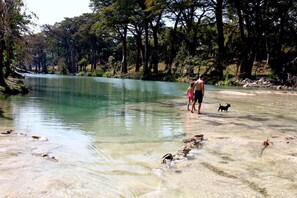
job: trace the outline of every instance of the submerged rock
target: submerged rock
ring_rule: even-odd
[[[1,132],[1,134],[3,134],[7,135],[12,133],[14,131],[12,130],[8,130],[4,132]]]
[[[48,141],[48,138],[43,136],[36,136],[35,135],[31,136],[33,139],[41,141]]]
[[[168,162],[174,161],[175,160],[179,160],[183,158],[187,157],[191,150],[195,148],[199,148],[200,147],[202,142],[204,139],[204,135],[202,134],[197,134],[199,135],[194,135],[193,137],[183,140],[184,145],[181,150],[178,151],[176,155],[175,153],[174,155],[170,153],[165,154],[162,158],[162,163],[165,164]]]

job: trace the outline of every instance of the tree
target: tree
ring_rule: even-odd
[[[202,72],[201,66],[207,66],[205,71],[215,80],[222,79],[224,70],[228,64],[236,62],[238,66],[239,76],[243,78],[251,77],[254,63],[266,59],[274,74],[280,75],[293,70],[290,65],[285,63],[293,60],[296,56],[296,7],[296,2],[292,0],[273,1],[263,0],[244,1],[240,0],[194,0],[188,1],[177,0],[91,0],[91,5],[95,14],[85,14],[79,17],[67,18],[61,22],[45,28],[47,55],[52,52],[53,62],[60,64],[65,63],[71,72],[77,71],[82,64],[91,64],[91,70],[95,71],[98,63],[107,63],[111,55],[115,64],[121,62],[120,72],[124,74],[128,72],[128,65],[134,66],[137,73],[143,67],[142,79],[151,79],[152,72],[158,74],[158,62],[165,61],[167,73],[179,71],[184,72],[181,67],[186,66],[188,75],[193,75],[195,71]]]
[[[130,18],[130,25],[128,25],[128,28],[131,33],[135,38],[136,51],[135,66],[135,71],[139,73],[140,67],[142,64],[144,56],[144,48],[142,40],[144,29],[143,18],[144,14],[143,10],[139,7],[134,9],[135,13]]]
[[[165,10],[166,8],[166,4],[167,4],[166,0],[148,0],[146,4],[147,8],[148,9],[146,9],[149,14],[150,21],[150,25],[152,30],[153,40],[153,48],[151,58],[151,62],[153,70],[153,73],[157,74],[158,73],[159,53],[159,48],[158,35],[160,27],[164,25],[164,22],[162,22],[162,18]]]
[[[116,38],[120,38],[122,45],[122,54],[121,69],[121,73],[127,73],[127,34],[129,21],[129,17],[133,9],[133,5],[135,5],[134,1],[123,0],[103,1],[101,2],[97,0],[91,0],[93,8],[97,13],[98,24],[95,26],[102,31],[108,32],[112,35],[114,32]]]
[[[69,72],[73,73],[77,72],[78,62],[78,55],[80,47],[78,44],[80,43],[75,40],[75,35],[79,28],[81,24],[77,19],[78,18],[65,18],[65,20],[52,26],[48,25],[44,25],[43,28],[45,32],[46,37],[49,43],[50,42],[55,46],[54,50],[55,49],[54,53],[59,54],[60,58],[63,58],[62,62],[66,65]]]
[[[225,67],[224,64],[225,53],[224,44],[224,39],[225,41],[224,34],[223,13],[224,5],[224,0],[212,0],[211,2],[211,6],[213,6],[215,14],[217,31],[218,36],[217,41],[218,47],[218,51],[216,57],[216,62],[217,66],[216,67],[219,79],[222,79],[223,77],[223,72]]]
[[[4,79],[10,75],[12,71],[12,67],[15,56],[14,52],[15,52],[17,44],[21,40],[21,36],[23,31],[27,31],[27,26],[30,21],[28,20],[31,16],[24,13],[23,14],[21,10],[24,5],[21,0],[0,0],[0,85],[9,89]]]
[[[240,67],[240,77],[251,77],[254,61],[258,59],[264,59],[264,56],[267,56],[267,61],[271,66],[275,75],[280,74],[286,60],[284,58],[288,53],[284,52],[285,46],[290,46],[291,54],[295,51],[293,46],[291,46],[292,41],[296,41],[296,8],[296,2],[290,0],[276,1],[258,0],[246,2],[248,1],[231,0],[230,3],[231,7],[230,12],[236,11],[238,20],[240,36],[240,51],[239,55]]]
[[[270,45],[269,53],[272,55],[269,62],[273,71],[275,75],[281,76],[283,72],[289,71],[291,69],[286,67],[288,63],[297,57],[296,53],[297,49],[296,50],[297,36],[296,34],[297,30],[297,2],[292,0],[283,0],[281,1],[273,1],[268,4],[267,2],[267,7],[270,8],[271,12],[267,17],[267,21],[270,25],[272,27],[270,32],[266,32]]]

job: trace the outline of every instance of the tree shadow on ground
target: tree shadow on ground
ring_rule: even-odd
[[[248,124],[246,124],[244,120],[254,121],[261,122],[269,121],[270,120],[269,118],[265,118],[255,115],[236,116],[233,116],[233,114],[228,114],[228,112],[223,112],[225,113],[204,113],[207,117],[214,118],[222,118],[226,120],[227,121],[223,122],[216,120],[212,120],[208,121],[210,125],[217,126],[228,124],[233,124],[239,126],[244,126],[249,128],[253,128],[256,126],[252,126]]]
[[[205,115],[209,117],[216,118],[229,118],[233,119],[237,117],[236,116],[228,115],[226,114],[228,113],[203,113],[203,115]]]

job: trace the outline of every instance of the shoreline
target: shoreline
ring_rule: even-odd
[[[186,111],[186,106],[176,106],[184,124],[183,129],[186,135],[183,139],[199,134],[203,134],[205,139],[201,148],[192,150],[187,159],[173,162],[169,167],[158,164],[154,165],[164,181],[171,183],[172,189],[168,189],[155,196],[173,197],[178,196],[189,197],[198,192],[203,197],[238,197],[242,195],[253,197],[293,197],[297,195],[297,154],[295,149],[297,145],[297,134],[288,126],[275,130],[267,125],[260,124],[266,119],[253,113],[241,112],[246,109],[239,109],[233,102],[230,112],[217,112],[216,94],[209,98],[206,94],[206,100],[202,107],[202,115]],[[56,156],[57,162],[43,155],[48,154],[52,158],[51,151],[54,143],[51,139],[47,141],[40,141],[32,138],[34,134],[27,130],[23,131],[18,129],[1,126],[0,133],[12,129],[13,133],[9,135],[0,134],[0,157],[1,161],[0,170],[1,193],[10,197],[31,196],[36,197],[43,195],[50,196],[60,192],[68,197],[81,195],[78,191],[83,183],[77,184],[73,181],[69,182],[60,168],[68,164],[67,159],[61,159],[63,152]],[[221,98],[227,101],[234,97],[241,97],[254,98],[273,93],[249,91],[231,91],[227,90],[216,92]],[[268,137],[271,144],[264,149],[263,143]],[[59,185],[50,179],[60,177]],[[183,103],[185,99],[180,99],[177,103]],[[173,154],[181,148],[177,147]],[[184,145],[180,142],[180,146]]]
[[[209,184],[215,185],[222,190],[231,186],[234,188],[234,194],[227,192],[221,192],[223,196],[216,192],[216,188],[212,188],[213,192],[205,193],[203,197],[238,197],[235,192],[242,191],[242,195],[250,195],[247,197],[295,197],[297,194],[296,169],[297,171],[297,154],[295,149],[297,146],[297,135],[296,131],[290,131],[284,132],[276,130],[260,125],[259,130],[254,127],[254,125],[259,125],[256,118],[248,123],[241,119],[233,120],[229,115],[236,110],[231,106],[231,112],[226,112],[212,113],[209,109],[215,109],[217,104],[211,103],[204,103],[202,107],[202,114],[186,112],[186,107],[177,107],[184,112],[187,122],[184,129],[189,137],[197,134],[203,134],[206,140],[203,144],[202,148],[197,151],[196,159],[176,165],[182,171],[178,177],[185,178],[199,182],[195,177],[202,178],[206,180],[202,190],[210,188]],[[199,173],[195,176],[198,167],[208,174],[207,178],[204,174]],[[243,132],[236,130],[240,125],[247,129]],[[244,96],[253,97],[258,94],[263,95],[263,93],[252,93]],[[174,174],[174,170],[169,170],[168,176]],[[265,140],[269,140],[269,145],[265,145]],[[183,181],[180,181],[179,185],[184,187]],[[209,123],[213,123],[214,127],[210,127]],[[230,92],[234,97],[234,92]],[[251,180],[249,175],[253,175]],[[278,183],[279,187],[274,185]],[[297,96],[294,93],[293,97]],[[190,170],[184,171],[190,168]]]
[[[9,127],[1,126],[0,129],[0,173],[0,194],[5,197],[39,197],[40,193],[36,194],[36,189],[42,189],[44,192],[47,188],[48,183],[41,179],[37,183],[36,178],[38,177],[43,178],[45,173],[47,178],[51,174],[46,169],[57,163],[57,159],[52,157],[50,151],[50,145],[47,141],[47,139],[36,139],[34,135],[30,134],[30,131],[17,129]]]

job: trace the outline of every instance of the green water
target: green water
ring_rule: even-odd
[[[133,80],[98,78],[76,77],[46,76],[28,76],[26,81],[30,86],[31,90],[29,95],[25,96],[12,98],[11,101],[13,108],[11,117],[14,117],[14,126],[18,128],[29,128],[34,131],[47,134],[58,133],[64,133],[65,130],[78,130],[91,137],[96,136],[105,137],[114,141],[124,142],[139,141],[162,141],[162,138],[173,138],[177,135],[183,134],[179,117],[175,115],[176,109],[172,108],[177,104],[172,104],[171,99],[183,97],[187,86],[186,84],[182,84],[161,82],[152,82]]]
[[[18,131],[28,134],[27,139],[31,142],[8,150],[0,147],[0,160],[10,164],[0,163],[0,194],[10,197],[156,197],[276,197],[296,195],[297,156],[296,151],[297,141],[297,104],[296,95],[260,92],[252,90],[206,86],[206,93],[202,108],[202,115],[192,114],[186,110],[186,91],[188,84],[117,79],[82,77],[70,77],[50,75],[28,75],[25,81],[31,88],[29,95],[8,97],[0,101],[0,125],[14,128]],[[203,148],[192,153],[189,158],[168,166],[160,164],[162,155],[169,152],[176,153],[182,146],[182,140],[190,135],[203,133],[207,139]],[[266,150],[263,158],[259,157],[262,141],[269,137],[275,143]],[[232,103],[229,112],[217,112],[218,104]],[[31,135],[47,136],[48,141],[41,142],[29,140]],[[45,152],[59,161],[53,162],[39,157]],[[281,180],[282,192],[274,185]],[[11,155],[15,158],[7,157]]]

